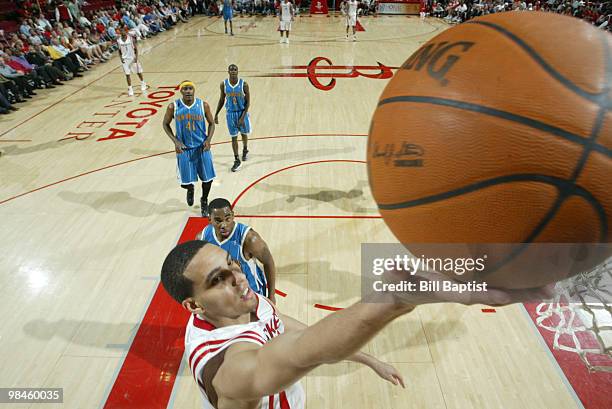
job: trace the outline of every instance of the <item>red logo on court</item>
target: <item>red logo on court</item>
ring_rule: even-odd
[[[400,67],[388,67],[378,61],[378,65],[366,66],[333,65],[332,61],[325,57],[315,57],[307,66],[287,66],[281,68],[292,70],[305,70],[305,72],[283,73],[273,73],[261,75],[263,77],[280,77],[303,78],[308,78],[309,82],[316,88],[323,91],[329,91],[335,87],[337,78],[352,78],[363,77],[373,79],[390,79],[393,75],[393,71]]]

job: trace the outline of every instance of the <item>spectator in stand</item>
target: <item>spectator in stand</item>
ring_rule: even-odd
[[[6,96],[0,91],[0,114],[9,114],[11,110],[12,111],[16,111],[19,109],[17,108],[12,106],[12,105]]]
[[[147,38],[153,35],[152,31],[151,30],[147,24],[145,24],[143,17],[141,14],[135,14],[134,18],[137,24],[137,28],[140,33],[142,38]]]
[[[45,17],[42,13],[37,16],[36,23],[37,27],[42,31],[43,31],[47,28],[52,28],[51,24]]]
[[[188,7],[192,16],[195,16],[197,12],[197,0],[188,0]]]
[[[66,3],[66,7],[70,10],[69,11],[75,21],[79,21],[79,19],[83,16],[81,12],[80,8],[77,3],[76,0],[70,0]]]
[[[30,35],[32,28],[31,23],[31,19],[26,20],[24,19],[21,24],[19,28],[20,33],[21,33],[26,36],[30,36]]]
[[[63,22],[58,28],[59,31],[61,31],[62,35],[68,38],[72,37],[73,33],[77,32],[68,24],[69,23]]]
[[[119,25],[119,23],[115,21],[111,21],[107,27],[106,32],[106,37],[107,35],[109,41],[112,41],[116,40],[117,36],[117,32],[116,30]]]
[[[34,46],[28,53],[24,55],[25,59],[31,64],[38,67],[46,67],[52,77],[56,79],[54,83],[56,85],[63,85],[62,81],[68,80],[73,78],[69,74],[65,72],[60,68],[53,64],[53,61],[42,51],[40,46]]]
[[[0,75],[0,93],[11,103],[19,103],[24,102],[24,98],[14,81],[10,80],[4,76]]]
[[[150,10],[144,15],[143,20],[148,27],[152,30],[154,34],[164,31],[163,24],[159,18]]]
[[[57,22],[61,22],[68,21],[72,22],[74,18],[74,17],[70,12],[68,8],[64,3],[65,2],[60,0],[57,4],[55,8],[55,18]]]
[[[37,94],[34,92],[35,84],[32,76],[26,75],[15,70],[8,65],[7,64],[7,57],[3,55],[0,59],[0,74],[4,77],[13,81],[16,85],[19,91],[20,95],[26,98],[30,98]]]
[[[69,47],[71,51],[77,51],[80,57],[80,58],[84,60],[86,64],[91,64],[96,61],[101,61],[106,62],[100,51],[86,42],[82,34],[79,34],[75,31],[70,39],[70,47]]]
[[[76,53],[76,52],[68,50],[60,44],[56,38],[52,38],[49,46],[46,46],[46,50],[47,50],[52,59],[57,60],[63,58],[62,63],[67,66],[71,73],[72,71],[76,77],[82,76],[79,72],[83,71],[87,68],[80,64],[81,63]]]
[[[103,57],[108,60],[112,57],[110,53],[115,49],[114,45],[110,42],[106,41],[94,30],[86,29],[83,34],[90,44],[98,48],[101,52]]]
[[[81,15],[78,19],[76,19],[81,27],[92,27],[92,23],[85,15]]]
[[[38,66],[31,64],[26,58],[25,54],[19,50],[15,50],[13,51],[7,50],[7,54],[9,61],[6,63],[11,67],[19,72],[22,72],[27,74],[32,73],[36,73],[35,77],[37,77],[44,82],[45,88],[55,88],[55,85],[63,85],[60,80],[60,76],[49,66],[46,65]]]

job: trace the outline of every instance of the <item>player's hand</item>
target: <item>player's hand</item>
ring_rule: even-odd
[[[405,385],[403,377],[395,367],[387,363],[380,361],[376,359],[370,366],[381,378],[397,386],[401,386],[405,389]]]
[[[204,142],[203,149],[205,151],[211,150],[210,149],[210,142],[208,139]]]
[[[245,117],[241,116],[238,121],[238,125],[241,126],[245,125],[244,124],[244,118]]]
[[[214,123],[218,125],[219,124],[218,115],[215,115],[214,119]]]
[[[175,152],[178,154],[182,153],[186,150],[188,149],[183,143],[179,141],[178,143],[175,143]]]

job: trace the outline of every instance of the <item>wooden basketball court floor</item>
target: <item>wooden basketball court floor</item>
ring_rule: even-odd
[[[289,45],[279,44],[276,18],[235,18],[236,37],[223,36],[223,21],[201,16],[139,45],[150,91],[129,99],[117,57],[62,87],[46,91],[15,114],[0,120],[0,216],[2,223],[0,270],[0,387],[64,387],[64,404],[43,406],[70,408],[198,408],[201,402],[194,381],[181,361],[184,314],[158,287],[161,261],[178,239],[191,239],[203,225],[198,206],[188,208],[177,182],[172,145],[160,127],[167,100],[177,98],[176,84],[188,78],[197,84],[196,94],[215,108],[228,63],[236,63],[252,92],[251,157],[238,173],[231,173],[232,151],[222,112],[212,148],[218,177],[210,195],[234,201],[238,220],[254,227],[269,244],[278,268],[279,309],[310,324],[360,298],[360,243],[396,241],[379,217],[369,189],[364,159],[369,120],[387,80],[372,77],[398,65],[421,44],[448,27],[442,21],[402,17],[363,18],[357,42],[345,42],[343,20],[337,17],[301,17],[296,20]],[[309,408],[541,408],[610,407],[610,372],[591,373],[574,353],[558,357],[522,305],[491,309],[448,304],[419,307],[416,312],[394,323],[364,349],[399,368],[408,383],[404,391],[381,380],[369,369],[350,363],[321,367],[304,380]],[[322,91],[332,78],[305,74],[310,63],[318,73],[336,74],[334,87]],[[11,404],[10,408],[39,407],[35,404]],[[578,383],[567,379],[578,373]]]

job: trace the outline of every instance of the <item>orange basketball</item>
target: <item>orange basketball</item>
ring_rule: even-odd
[[[612,192],[612,38],[609,34],[575,18],[550,13],[530,12],[497,13],[475,19],[448,29],[425,44],[408,58],[382,93],[370,127],[367,154],[370,185],[382,216],[396,237],[410,249],[410,243],[607,243],[611,242]],[[563,278],[569,271],[557,271],[554,275],[527,271],[497,271],[486,277],[489,284],[513,288],[535,287]],[[590,260],[591,264],[602,261],[607,253]]]

